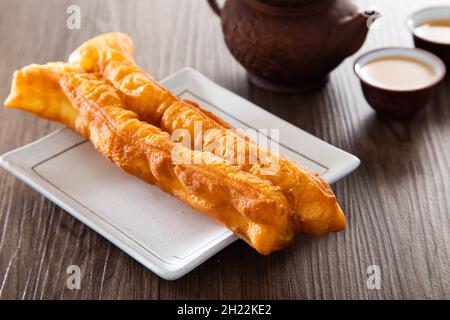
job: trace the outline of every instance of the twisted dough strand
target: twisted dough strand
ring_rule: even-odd
[[[272,184],[225,162],[211,153],[189,150],[176,143],[172,142],[169,134],[152,125],[138,120],[134,112],[126,110],[120,93],[102,78],[93,74],[80,73],[77,69],[62,63],[51,63],[44,66],[33,65],[16,72],[14,76],[11,93],[5,103],[6,106],[21,109],[51,120],[58,121],[78,131],[90,140],[99,152],[127,172],[158,187],[188,204],[195,209],[222,223],[263,254],[268,254],[291,243],[294,234],[289,215],[290,205],[282,192]],[[184,159],[202,159],[199,164],[184,163],[174,164],[172,157],[174,153],[181,154]]]
[[[121,33],[108,33],[94,38],[80,46],[69,58],[70,63],[78,66],[89,72],[98,72],[106,78],[118,89],[124,94],[127,108],[137,113],[138,117],[153,124],[170,133],[178,129],[187,129],[193,138],[195,134],[194,123],[201,123],[203,133],[210,132],[202,137],[204,150],[213,144],[217,146],[213,151],[220,151],[216,154],[225,159],[234,158],[234,163],[239,163],[236,154],[230,156],[225,145],[230,142],[227,139],[227,125],[217,117],[212,116],[197,106],[180,99],[161,86],[135,63],[132,57],[134,53],[134,44],[130,37]],[[329,185],[320,175],[312,173],[304,167],[295,164],[284,158],[257,147],[247,138],[235,135],[232,142],[235,146],[234,150],[245,150],[245,159],[258,159],[256,164],[246,163],[242,164],[241,168],[271,182],[279,187],[293,204],[294,210],[292,218],[296,231],[312,235],[319,236],[342,230],[345,226],[345,217]],[[279,171],[273,175],[264,175],[261,170],[267,163],[279,163]]]

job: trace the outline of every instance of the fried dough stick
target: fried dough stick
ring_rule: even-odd
[[[7,107],[22,109],[48,119],[58,121],[76,130],[90,140],[99,152],[127,172],[158,187],[194,208],[228,227],[262,254],[268,254],[291,243],[294,234],[289,217],[290,206],[283,193],[269,182],[241,170],[237,167],[226,164],[223,160],[209,153],[189,150],[171,141],[170,135],[147,123],[139,121],[135,113],[125,109],[123,101],[116,89],[97,75],[81,73],[63,63],[53,63],[44,66],[32,65],[15,73],[11,92],[5,103]],[[201,164],[174,164],[172,154],[182,155],[182,159],[202,158]]]
[[[69,58],[69,62],[80,67],[89,72],[99,72],[124,94],[127,107],[138,114],[139,118],[153,124],[170,133],[174,132],[178,129],[188,129],[193,138],[195,134],[194,125],[200,123],[203,131],[203,150],[208,150],[225,159],[234,158],[234,163],[240,163],[236,157],[239,152],[230,155],[226,146],[229,141],[227,137],[227,130],[230,126],[217,117],[202,110],[194,104],[180,99],[160,85],[134,62],[132,57],[134,53],[134,44],[130,37],[121,33],[108,33],[94,38],[80,46]],[[294,205],[293,219],[296,231],[315,236],[321,236],[331,232],[341,231],[345,226],[345,217],[331,189],[326,181],[317,174],[312,173],[306,168],[256,146],[247,138],[242,138],[236,135],[233,139],[235,146],[234,150],[244,150],[246,159],[257,159],[257,164],[247,163],[240,166],[244,170],[250,172],[279,186]],[[262,169],[270,163],[279,163],[279,169],[277,173],[272,175],[263,174]]]

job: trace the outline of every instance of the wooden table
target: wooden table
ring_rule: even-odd
[[[236,242],[181,279],[171,282],[160,279],[123,252],[5,171],[0,170],[0,299],[117,298],[157,299],[180,298],[244,299],[251,298],[340,299],[344,298],[359,299],[450,298],[450,84],[448,80],[439,87],[426,110],[410,122],[403,123],[377,118],[365,101],[352,70],[353,56],[332,73],[330,83],[320,91],[305,95],[283,96],[261,91],[248,83],[245,71],[232,57],[224,44],[218,19],[203,0],[143,0],[139,1],[45,0],[0,0],[0,99],[4,99],[8,92],[13,71],[27,64],[66,59],[69,53],[83,41],[102,32],[119,30],[130,34],[136,41],[138,63],[157,78],[162,78],[185,66],[196,68],[218,83],[318,137],[358,156],[362,161],[359,170],[332,186],[349,219],[346,231],[320,239],[300,237],[292,247],[268,257],[260,256],[241,241]],[[385,45],[411,45],[412,41],[403,23],[408,13],[433,1],[384,0],[374,2],[386,15],[377,29],[371,30],[367,41],[360,53]],[[1,108],[0,113],[0,153],[22,146],[57,129],[58,125],[21,112]],[[66,9],[69,4],[79,4],[82,13],[81,30],[66,29]],[[82,270],[81,290],[70,290],[66,288],[67,266],[77,264]],[[367,287],[367,267],[376,264],[381,268],[381,290],[372,290]],[[361,8],[367,7],[369,2],[360,1]]]

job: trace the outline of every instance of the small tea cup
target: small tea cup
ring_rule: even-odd
[[[428,22],[439,20],[448,20],[450,23],[450,6],[438,6],[434,7],[429,7],[412,13],[407,19],[406,24],[412,35],[416,47],[424,49],[433,53],[440,57],[444,62],[449,69],[450,67],[450,36],[445,39],[439,39],[427,37],[419,32],[418,27]]]
[[[380,114],[398,118],[409,118],[413,116],[425,106],[429,100],[432,92],[435,86],[442,81],[446,73],[446,67],[440,58],[430,52],[420,49],[397,47],[389,47],[372,50],[366,53],[361,56],[355,61],[354,70],[360,81],[363,93],[370,106]],[[375,84],[365,77],[360,70],[370,62],[389,57],[396,57],[414,60],[427,65],[433,70],[433,75],[429,82],[425,85],[417,87],[412,86],[411,89],[397,89],[391,88],[387,85],[383,86]]]

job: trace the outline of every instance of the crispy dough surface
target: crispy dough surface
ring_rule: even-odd
[[[133,41],[127,35],[120,33],[108,33],[94,38],[80,46],[71,56],[69,61],[73,64],[90,72],[98,72],[106,78],[119,90],[124,94],[127,108],[137,113],[138,117],[155,125],[170,133],[174,132],[178,129],[188,129],[192,137],[195,135],[194,125],[200,123],[203,131],[203,150],[208,150],[224,159],[232,159],[234,163],[241,163],[236,157],[228,152],[226,146],[231,141],[227,134],[231,126],[216,116],[203,110],[195,104],[180,99],[157,83],[154,79],[139,67],[133,60],[134,48]],[[329,185],[320,175],[312,173],[303,166],[295,164],[287,159],[255,146],[250,138],[234,134],[231,142],[236,150],[245,150],[245,159],[257,159],[256,164],[246,162],[239,167],[273,183],[281,188],[289,200],[293,202],[294,211],[292,218],[296,231],[316,236],[321,236],[331,232],[341,231],[345,226],[345,217]],[[269,163],[279,163],[277,174],[267,175],[261,170]]]
[[[210,153],[189,150],[176,143],[172,142],[169,134],[154,126],[138,120],[135,113],[125,109],[121,93],[99,76],[80,72],[80,70],[62,63],[52,63],[44,66],[32,65],[15,73],[11,93],[5,103],[6,106],[21,109],[51,120],[58,121],[78,131],[90,140],[99,152],[127,172],[157,186],[196,209],[228,227],[262,254],[268,254],[291,243],[294,234],[289,216],[290,204],[278,187],[269,182],[229,164]],[[176,164],[171,157],[174,153],[186,159],[200,159],[199,164]]]

